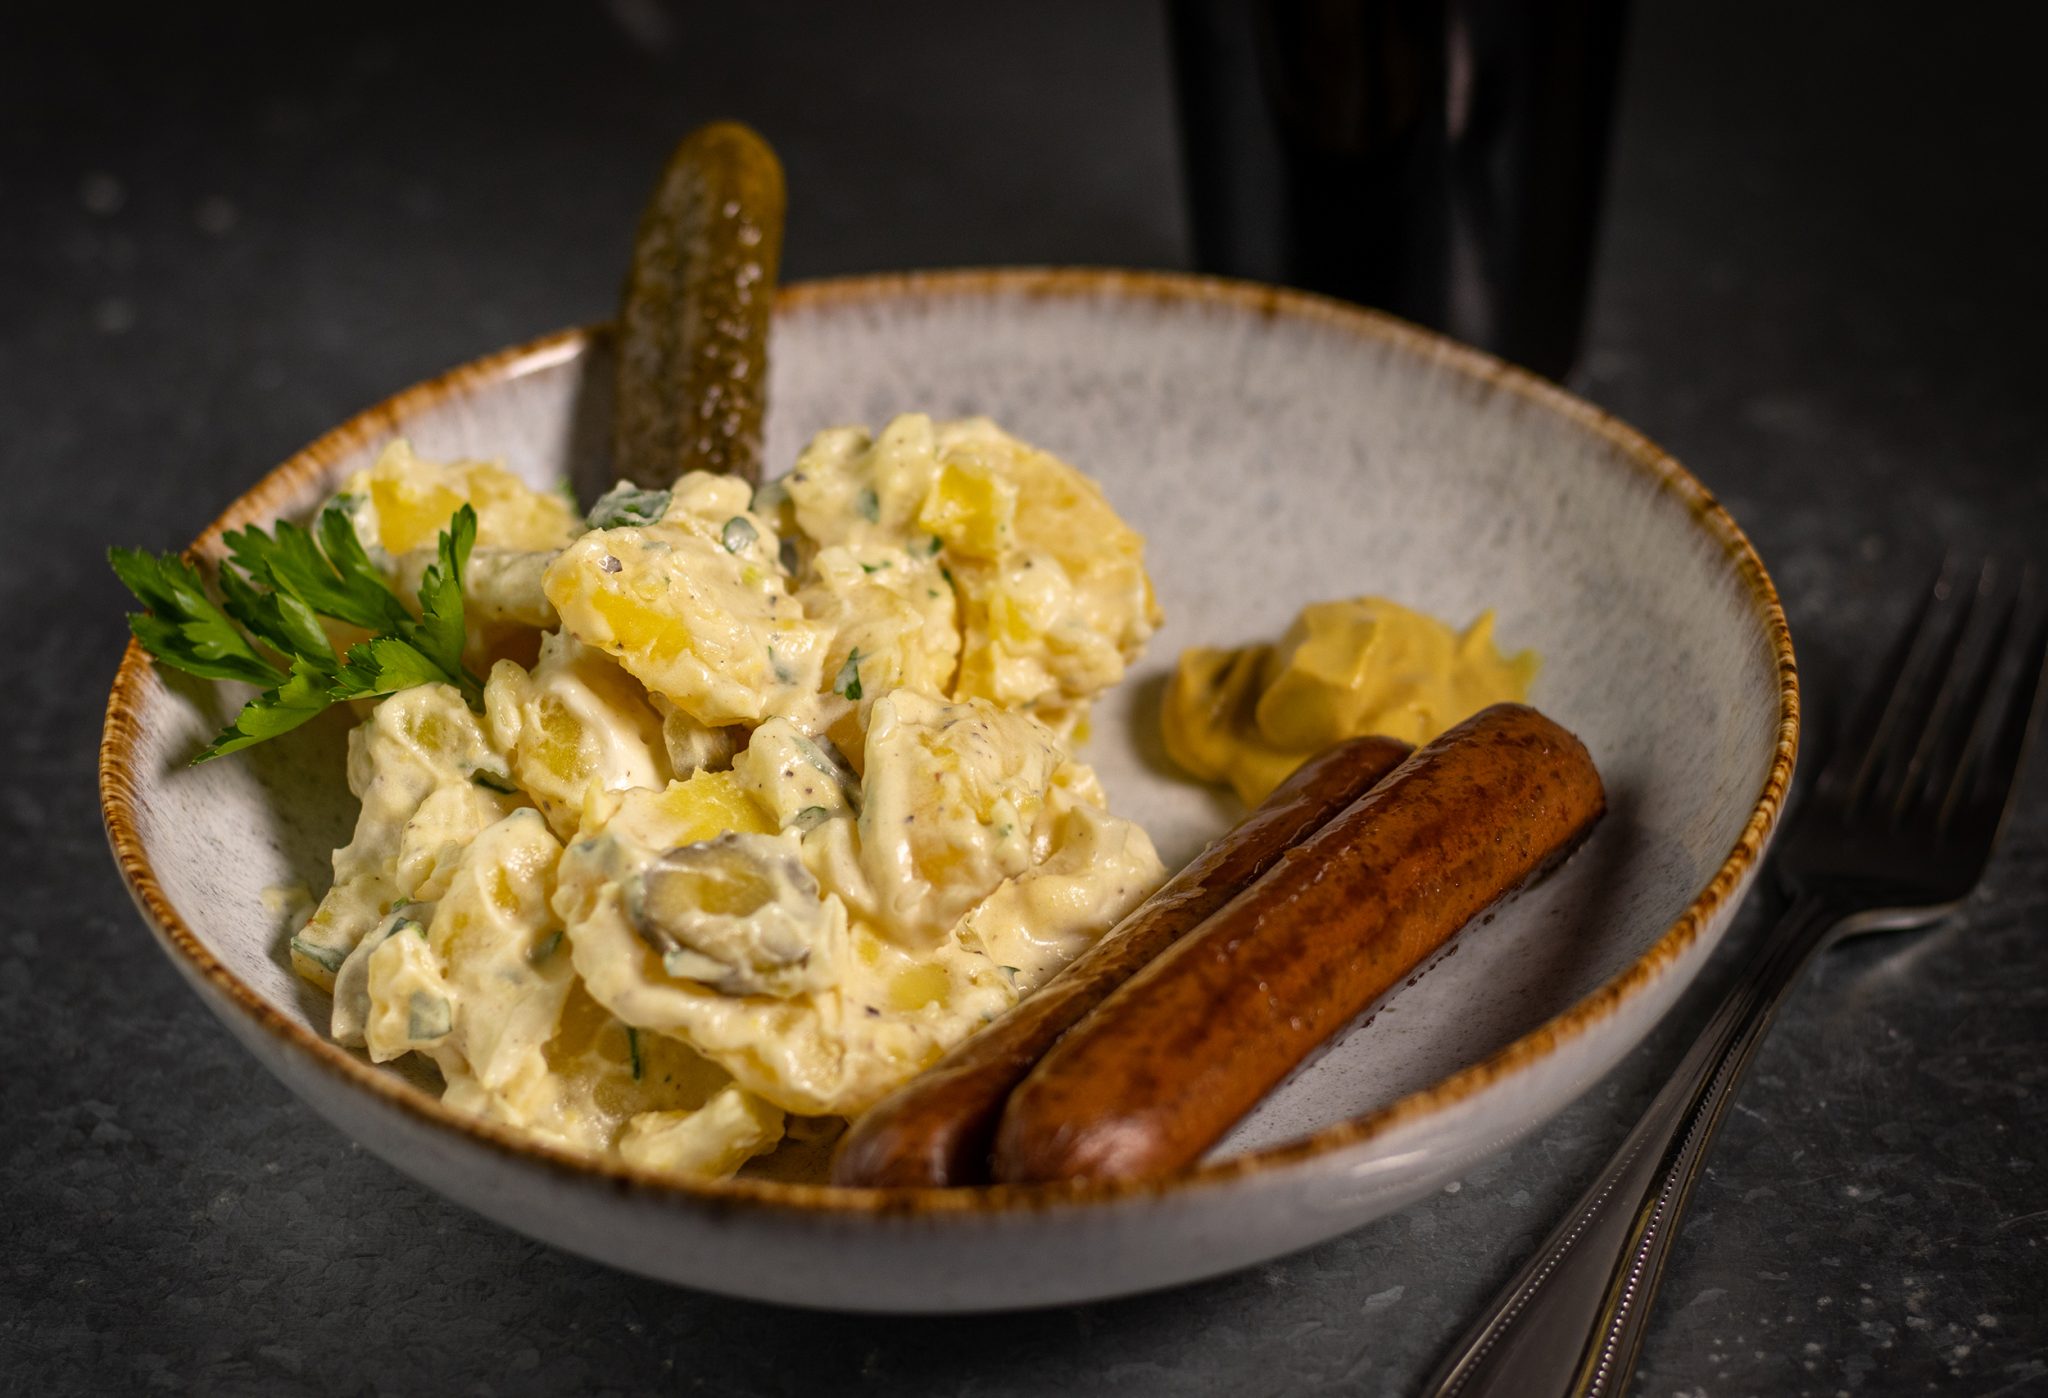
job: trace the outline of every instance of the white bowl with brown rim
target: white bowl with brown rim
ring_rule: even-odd
[[[940,1312],[1064,1303],[1154,1288],[1238,1268],[1353,1228],[1433,1191],[1560,1109],[1638,1043],[1700,969],[1758,867],[1790,778],[1799,727],[1795,669],[1784,617],[1763,566],[1735,524],[1691,475],[1638,433],[1543,381],[1390,318],[1301,294],[1184,277],[1105,271],[975,271],[848,279],[789,288],[777,305],[766,458],[779,471],[815,429],[918,409],[942,416],[984,413],[1093,474],[1141,531],[1167,622],[1130,678],[1099,709],[1088,751],[1118,811],[1142,820],[1172,866],[1234,819],[1227,801],[1174,775],[1159,752],[1155,712],[1161,680],[1182,647],[1274,635],[1305,601],[1377,592],[1458,621],[1493,607],[1503,645],[1543,654],[1532,702],[1582,736],[1604,774],[1612,812],[1562,873],[1499,912],[1276,1092],[1197,1168],[1154,1184],[868,1192],[750,1178],[698,1185],[593,1162],[447,1110],[430,1088],[328,1041],[325,999],[292,977],[269,887],[326,884],[326,857],[353,825],[336,718],[227,762],[186,764],[226,717],[227,696],[157,669],[132,645],[111,694],[101,764],[103,813],[122,873],[158,942],[203,1000],[270,1070],[349,1136],[452,1199],[534,1237],[633,1271],[734,1295],[849,1310]],[[610,370],[603,333],[572,330],[478,360],[359,414],[260,480],[196,544],[217,556],[221,529],[304,515],[394,434],[426,455],[495,457],[537,484],[604,442]]]

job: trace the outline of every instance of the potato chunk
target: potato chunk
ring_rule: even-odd
[[[860,824],[860,863],[872,890],[876,920],[905,946],[931,946],[1004,879],[1022,872],[1043,855],[1041,824],[1048,819],[1047,797],[1066,755],[1057,736],[1027,715],[1002,711],[982,700],[948,705],[904,689],[876,704],[867,737],[863,809]]]
[[[453,687],[436,684],[409,688],[378,702],[367,720],[350,734],[348,780],[361,805],[352,841],[334,854],[335,881],[308,923],[289,942],[293,968],[303,978],[329,991],[345,958],[400,900],[433,901],[445,892],[463,850],[477,834],[522,803],[506,778],[505,764],[482,725]]]
[[[594,785],[605,791],[663,787],[672,775],[662,722],[639,685],[606,655],[559,632],[543,638],[539,659],[530,673],[512,661],[500,661],[492,670],[485,692],[486,711],[495,744],[508,753],[513,780],[533,798],[558,836],[566,838],[575,832],[587,792]]]
[[[349,477],[342,492],[356,499],[355,528],[365,544],[394,556],[435,548],[438,535],[461,505],[468,502],[478,514],[478,549],[546,552],[564,547],[581,529],[581,521],[567,499],[555,491],[536,490],[496,463],[468,460],[442,464],[419,457],[405,438],[394,439],[382,450],[372,466]]]
[[[766,521],[744,509],[745,487],[735,480],[739,498],[728,501],[706,488],[691,493],[687,509],[674,504],[659,524],[589,532],[558,556],[545,573],[544,587],[568,632],[615,657],[634,677],[704,725],[753,724],[817,692],[829,630],[806,620],[774,558],[775,541]],[[736,506],[723,522],[708,513]],[[738,520],[746,529],[726,528]]]

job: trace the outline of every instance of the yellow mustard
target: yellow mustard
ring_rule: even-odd
[[[1504,657],[1495,645],[1490,610],[1459,633],[1440,621],[1378,596],[1310,604],[1277,643],[1226,649],[1195,647],[1184,652],[1164,698],[1162,720],[1166,749],[1176,762],[1199,779],[1229,782],[1248,805],[1258,803],[1313,754],[1350,737],[1376,733],[1420,745],[1489,704],[1524,700],[1540,664],[1532,650]]]

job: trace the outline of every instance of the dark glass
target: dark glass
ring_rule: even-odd
[[[1576,361],[1597,221],[1627,0],[1172,0],[1170,7],[1183,146],[1197,260],[1203,270],[1303,287],[1380,307],[1561,379]]]

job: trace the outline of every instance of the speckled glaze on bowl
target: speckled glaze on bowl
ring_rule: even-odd
[[[185,766],[228,713],[223,695],[157,670],[131,645],[112,693],[102,754],[102,806],[119,865],[159,943],[204,1000],[265,1065],[346,1133],[449,1197],[535,1237],[634,1271],[731,1294],[827,1308],[934,1312],[1054,1304],[1149,1289],[1240,1267],[1323,1239],[1420,1198],[1551,1115],[1636,1044],[1696,973],[1754,873],[1791,777],[1798,726],[1796,677],[1785,621],[1760,560],[1698,482],[1639,434],[1548,384],[1400,322],[1314,297],[1218,281],[1122,272],[1008,270],[865,278],[790,288],[779,305],[773,351],[767,459],[778,470],[817,428],[911,411],[987,414],[1090,471],[1150,541],[1148,558],[1168,621],[1132,677],[1100,710],[1090,751],[1117,808],[1144,821],[1172,864],[1232,820],[1228,805],[1167,771],[1150,722],[1162,677],[1183,645],[1272,635],[1304,601],[1378,591],[1455,619],[1496,607],[1503,643],[1544,654],[1534,701],[1584,738],[1605,775],[1612,814],[1563,872],[1452,944],[1452,951],[1277,1092],[1195,1171],[1144,1186],[865,1192],[752,1180],[696,1186],[587,1162],[448,1112],[430,1092],[327,1041],[325,1000],[291,977],[266,886],[326,883],[326,856],[351,827],[338,717],[232,761]],[[479,360],[359,415],[262,479],[197,544],[217,556],[221,529],[305,512],[393,434],[407,434],[424,454],[496,456],[538,484],[604,443],[608,366],[603,335],[572,331]]]

